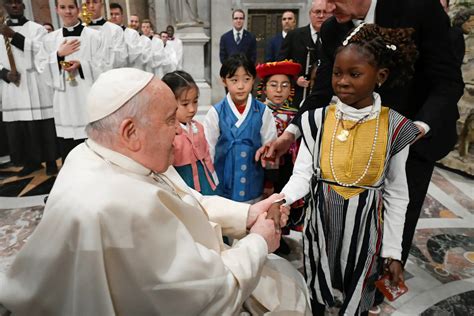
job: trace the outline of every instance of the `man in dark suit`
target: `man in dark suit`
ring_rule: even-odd
[[[229,56],[239,53],[245,54],[248,59],[254,63],[256,62],[256,39],[254,35],[243,28],[245,20],[245,15],[244,11],[240,9],[235,9],[232,14],[233,24],[233,29],[227,32],[221,36],[220,43],[220,60],[222,64]]]
[[[434,163],[446,155],[453,147],[457,139],[456,124],[459,114],[456,105],[463,92],[463,83],[460,69],[456,63],[449,39],[449,20],[438,0],[326,0],[335,4],[334,16],[324,23],[321,29],[321,35],[323,43],[321,64],[317,71],[316,82],[311,94],[305,101],[299,113],[327,105],[333,95],[331,81],[335,50],[340,46],[357,20],[389,28],[408,27],[415,28],[414,39],[419,51],[419,57],[415,65],[414,77],[402,87],[392,88],[382,85],[378,90],[384,105],[389,106],[415,122],[421,133],[416,143],[411,146],[406,169],[410,201],[407,209],[402,246],[402,263],[406,262],[417,223],[434,167]],[[272,146],[267,154],[269,156],[282,151],[293,140],[298,130],[293,124]]]
[[[302,70],[297,79],[295,90],[295,95],[293,99],[293,106],[298,108],[304,97],[305,88],[307,90],[310,82],[308,77],[311,72],[311,67],[319,62],[320,56],[321,39],[319,33],[322,24],[330,15],[331,10],[327,10],[326,5],[326,0],[314,0],[309,13],[310,19],[310,24],[296,29],[288,33],[283,42],[278,58],[280,60],[290,59],[302,65]]]
[[[282,31],[270,39],[267,45],[265,53],[265,62],[277,61],[278,56],[284,39],[288,33],[290,31],[294,29],[296,25],[296,20],[294,12],[289,10],[284,12],[283,12],[281,20],[282,26]]]

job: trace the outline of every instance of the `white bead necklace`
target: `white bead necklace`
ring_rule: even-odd
[[[341,115],[336,114],[336,122],[331,141],[329,157],[330,163],[331,172],[333,177],[337,184],[344,187],[349,187],[357,185],[366,175],[370,166],[375,150],[376,145],[378,136],[380,111],[378,112],[376,118],[376,125],[373,143],[371,151],[368,162],[362,175],[354,182],[349,184],[341,182],[338,178],[336,174],[333,161],[334,149],[334,144],[336,136],[337,129],[342,118]],[[364,122],[368,120],[369,115]]]

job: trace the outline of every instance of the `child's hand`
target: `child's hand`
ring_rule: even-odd
[[[388,273],[389,273],[391,281],[393,285],[398,285],[400,281],[404,282],[403,267],[400,261],[396,260],[391,260],[388,264],[386,268]]]

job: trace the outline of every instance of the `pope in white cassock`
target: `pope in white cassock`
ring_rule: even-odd
[[[132,68],[110,70],[101,75],[91,89],[87,103],[89,122],[87,129],[89,140],[73,149],[60,172],[48,200],[42,220],[14,261],[4,280],[0,280],[0,303],[17,315],[237,315],[244,311],[254,315],[310,315],[304,278],[285,260],[268,254],[278,247],[280,235],[272,220],[265,219],[267,210],[277,195],[251,206],[215,196],[204,197],[189,188],[170,165],[173,159],[173,138],[181,130],[175,116],[177,106],[174,95],[166,85],[151,74]],[[231,248],[222,243],[222,234],[238,239]],[[281,225],[287,221],[287,209],[281,209]]]

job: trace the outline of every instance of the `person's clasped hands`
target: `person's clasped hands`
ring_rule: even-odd
[[[281,227],[285,226],[288,220],[290,209],[288,206],[283,205],[283,194],[274,194],[267,198],[250,206],[247,221],[247,229],[249,229],[251,233],[255,233],[261,235],[266,240],[268,247],[268,252],[270,253],[275,251],[279,247],[281,234]]]

